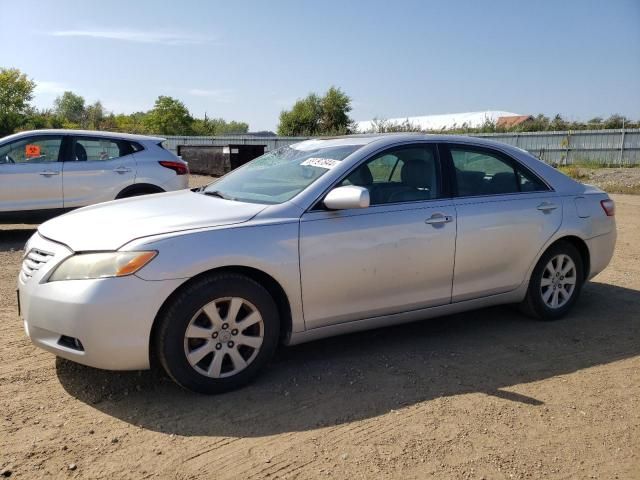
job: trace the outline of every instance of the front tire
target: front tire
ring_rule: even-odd
[[[524,313],[538,319],[548,321],[556,320],[567,314],[577,300],[584,282],[583,261],[578,251],[570,242],[560,241],[551,246],[541,257],[532,273],[526,297],[520,306]]]
[[[191,391],[208,394],[226,392],[245,385],[253,379],[272,357],[278,344],[280,323],[277,307],[273,299],[264,287],[252,279],[236,273],[221,273],[207,276],[197,281],[180,292],[160,317],[155,342],[156,353],[165,371],[176,383]]]

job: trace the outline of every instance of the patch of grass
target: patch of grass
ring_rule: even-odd
[[[559,166],[558,169],[559,170],[566,175],[578,181],[588,179],[589,175],[585,172],[575,165],[568,165],[564,166]]]
[[[605,187],[604,189],[607,193],[620,194],[627,194],[640,195],[640,184],[632,185],[622,185],[616,184],[618,185],[613,185]]]
[[[620,163],[612,161],[588,159],[574,158],[569,166],[573,166],[590,169],[609,168],[636,168],[640,167],[640,163]]]

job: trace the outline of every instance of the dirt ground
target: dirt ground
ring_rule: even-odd
[[[615,257],[609,268],[585,287],[580,301],[566,320],[550,323],[537,323],[504,306],[398,327],[377,330],[281,349],[269,369],[251,386],[228,394],[209,397],[184,392],[159,372],[105,372],[62,361],[32,346],[25,336],[16,312],[15,287],[24,242],[34,232],[33,225],[0,225],[0,337],[4,339],[0,354],[0,473],[13,478],[218,478],[326,478],[367,479],[371,478],[568,479],[581,478],[640,479],[640,196],[617,195],[619,238]]]

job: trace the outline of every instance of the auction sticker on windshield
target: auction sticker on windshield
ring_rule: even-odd
[[[322,168],[327,169],[331,169],[340,164],[339,160],[332,159],[326,158],[312,157],[307,159],[300,164],[303,166],[310,166]]]

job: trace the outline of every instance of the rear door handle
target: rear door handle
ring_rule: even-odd
[[[435,225],[452,222],[453,218],[452,216],[448,216],[440,213],[435,213],[429,218],[425,220],[425,224]]]
[[[48,177],[56,175],[59,175],[59,172],[57,171],[45,170],[38,173],[43,176]]]
[[[548,212],[557,209],[558,207],[557,205],[549,202],[544,202],[537,206],[537,209],[544,212]]]
[[[126,167],[118,167],[113,170],[113,171],[120,174],[127,173],[131,171],[131,169]]]

